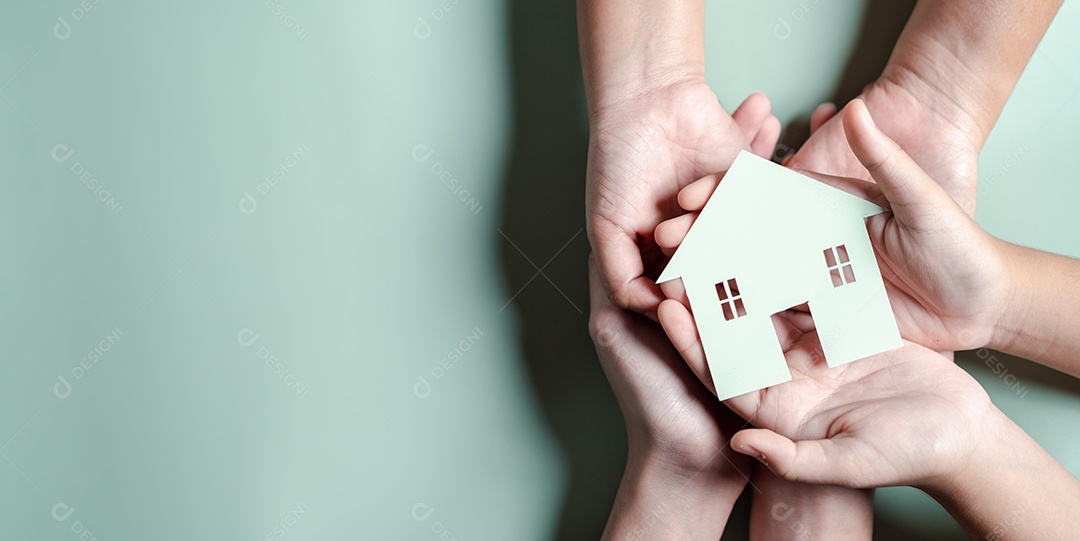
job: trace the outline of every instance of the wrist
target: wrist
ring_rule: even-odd
[[[737,483],[730,479],[718,479],[705,470],[696,475],[681,468],[672,468],[668,462],[657,456],[636,456],[632,453],[628,460],[612,512],[604,532],[604,539],[707,538],[720,538],[732,508],[746,482],[740,477]]]
[[[912,105],[952,127],[955,133],[960,135],[976,154],[980,152],[998,116],[992,115],[972,96],[979,95],[964,86],[981,86],[981,83],[963,79],[971,75],[963,72],[959,60],[953,57],[941,57],[931,58],[924,55],[900,52],[898,46],[879,79],[870,85],[866,93],[868,105],[874,101],[872,95],[879,92],[891,98],[897,96],[910,101]]]
[[[1032,294],[1027,289],[1028,284],[1024,277],[1032,275],[1025,268],[1033,254],[1024,254],[1025,249],[1002,240],[995,239],[997,252],[1003,263],[1006,279],[1002,285],[1003,298],[1000,311],[993,324],[989,339],[985,347],[1005,352],[1027,351],[1027,348],[1018,347],[1019,342],[1024,341],[1023,334],[1026,316],[1030,311],[1029,300]]]
[[[752,481],[761,493],[755,492],[751,515],[751,539],[868,539],[872,536],[873,524],[873,490],[798,483],[779,478],[765,467],[756,464]]]
[[[975,504],[991,483],[997,483],[999,476],[1014,469],[1018,463],[1017,442],[1031,439],[1023,431],[995,406],[989,404],[990,411],[986,414],[984,422],[976,429],[981,441],[972,442],[971,448],[975,451],[968,456],[958,456],[947,462],[956,465],[949,470],[913,484],[915,488],[924,491],[948,509],[959,509]]]
[[[645,0],[578,0],[579,46],[586,93],[590,114],[620,106],[638,96],[687,80],[704,80],[704,3],[699,0],[659,6]]]
[[[700,453],[685,453],[664,451],[660,446],[636,447],[632,445],[627,460],[626,471],[637,478],[649,480],[660,489],[671,489],[676,492],[714,497],[721,497],[727,494],[733,494],[736,498],[743,490],[752,470],[752,463],[742,456],[728,457],[714,447],[709,459],[705,459]]]

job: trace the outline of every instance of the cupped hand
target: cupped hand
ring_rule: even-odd
[[[792,381],[728,399],[725,404],[757,428],[740,431],[731,442],[736,451],[759,459],[780,477],[790,481],[829,484],[857,488],[907,484],[920,486],[961,470],[967,459],[975,453],[982,437],[983,421],[996,412],[986,393],[976,381],[946,357],[908,341],[902,348],[832,368],[826,365],[815,330],[805,331],[787,320],[776,319],[776,325],[793,377]],[[668,300],[661,305],[659,315],[667,334],[700,381],[711,388],[711,377],[692,317],[678,301]]]
[[[700,383],[656,323],[640,315],[615,306],[603,290],[595,263],[590,256],[590,288],[591,294],[590,331],[595,343],[601,364],[622,410],[628,434],[631,457],[649,458],[669,466],[672,471],[692,476],[706,470],[741,486],[750,474],[750,462],[746,457],[732,451],[727,442],[745,423],[726,407],[719,403],[706,387]]]
[[[922,170],[910,156],[876,126],[865,105],[855,99],[844,111],[842,122],[849,150],[863,169],[870,173],[876,184],[858,180],[807,173],[822,181],[873,201],[892,210],[867,219],[867,226],[879,263],[893,310],[902,336],[939,351],[975,348],[986,345],[1005,312],[1009,294],[1007,269],[1001,254],[1001,242],[983,231],[950,196],[945,190]],[[685,236],[696,215],[708,200],[718,181],[710,177],[691,184],[679,196],[680,203],[689,213],[661,224],[656,231],[656,241],[665,253],[672,253]],[[677,287],[664,285],[672,298],[679,298]]]
[[[731,116],[726,112],[701,75],[663,84],[652,90],[637,92],[592,114],[586,185],[586,219],[589,238],[596,254],[604,288],[619,307],[653,315],[663,296],[653,279],[658,273],[662,257],[653,239],[653,231],[659,223],[681,213],[674,199],[681,188],[702,177],[727,169],[740,150],[750,149],[763,156],[771,155],[780,131],[779,121],[769,114],[769,101],[763,94],[752,94]]]

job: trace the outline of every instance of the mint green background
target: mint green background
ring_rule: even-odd
[[[294,510],[302,510],[285,539],[437,539],[441,529],[460,539],[594,538],[610,505],[625,446],[614,404],[587,345],[579,189],[585,123],[573,55],[572,2],[545,8],[497,2],[347,2],[280,2],[294,19],[284,20],[264,3],[87,1],[91,9],[76,20],[77,2],[9,3],[0,19],[0,187],[0,295],[4,350],[0,385],[0,514],[4,538],[74,540],[83,528],[99,539],[266,539]],[[1080,47],[1080,7],[1067,3],[1033,59],[982,155],[978,220],[999,237],[1080,257],[1080,190],[1072,165],[1080,122],[1080,68],[1072,56]],[[767,92],[783,122],[802,117],[832,94],[861,23],[862,1],[820,2],[794,20],[799,1],[709,5],[709,80],[729,107],[755,89]],[[1029,392],[1021,397],[975,359],[966,362],[1004,409],[1074,473],[1080,473],[1080,450],[1070,430],[1080,425],[1080,401],[1070,381],[998,355]],[[910,489],[879,490],[880,525],[903,523],[925,538],[954,538],[959,531],[931,500]],[[123,206],[114,214],[71,170],[77,161]],[[117,326],[124,334],[79,378],[72,371]],[[469,209],[432,170],[436,163],[469,192],[480,211]],[[307,389],[300,396],[259,357],[262,350]],[[522,113],[547,107],[571,120],[548,125]],[[296,160],[264,194],[258,186],[300,148]],[[481,335],[440,373],[439,364],[478,328]],[[778,16],[793,20],[790,39],[772,35]],[[71,25],[70,38],[58,40],[53,30],[61,16]],[[63,164],[51,157],[57,144],[75,151]],[[257,198],[255,213],[240,212],[245,191]],[[238,343],[243,328],[260,334],[254,346]],[[412,159],[417,144],[435,151],[426,162]],[[72,385],[66,399],[53,393],[60,376]],[[522,81],[529,82],[536,102],[521,103]],[[62,521],[51,516],[58,503],[75,509]],[[431,24],[425,40],[416,36],[419,17]],[[431,385],[429,397],[414,392],[421,376]],[[531,227],[530,208],[549,209]],[[523,69],[519,57],[542,61]],[[413,509],[434,509],[417,521]]]

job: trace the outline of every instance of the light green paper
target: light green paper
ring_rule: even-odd
[[[865,224],[865,218],[885,211],[881,207],[744,151],[736,159],[658,280],[658,284],[682,277],[718,396],[722,400],[792,380],[771,317],[774,313],[808,302],[828,366],[833,367],[902,346],[901,340]],[[835,287],[824,251],[844,245],[855,280]],[[735,278],[746,315],[726,319],[717,284]],[[733,316],[738,312],[729,300]]]

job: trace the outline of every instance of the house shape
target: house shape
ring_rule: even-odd
[[[736,158],[661,275],[657,283],[682,278],[718,397],[722,400],[789,381],[791,377],[771,315],[808,302],[828,366],[833,367],[902,346],[900,336],[864,220],[885,210],[877,205],[744,151]]]

